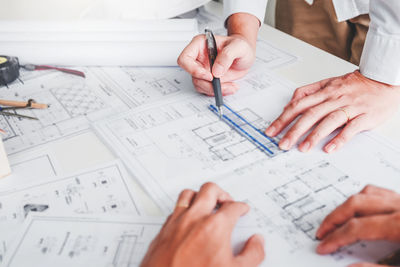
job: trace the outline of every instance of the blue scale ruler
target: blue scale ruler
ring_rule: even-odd
[[[237,112],[236,112],[228,106],[224,104],[224,114],[221,119],[226,123],[233,129],[247,139],[252,143],[259,149],[270,157],[273,157],[283,152],[279,148],[277,139],[269,137],[262,131],[252,124],[241,115]],[[218,110],[214,105],[210,105],[209,109],[219,117]]]

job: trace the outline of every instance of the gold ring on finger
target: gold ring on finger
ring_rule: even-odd
[[[347,118],[347,122],[345,123],[348,123],[351,119],[348,112],[343,108],[339,108],[340,111],[344,112]]]

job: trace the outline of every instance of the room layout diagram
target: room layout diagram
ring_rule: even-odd
[[[111,115],[116,112],[125,111],[128,107],[113,93],[114,89],[110,87],[111,83],[106,81],[104,77],[98,78],[98,74],[86,69],[87,78],[73,77],[57,73],[41,76],[24,84],[12,86],[6,90],[0,91],[0,97],[4,99],[16,99],[26,101],[33,98],[36,102],[48,104],[50,108],[42,110],[19,110],[18,112],[22,114],[38,118],[38,120],[33,120],[23,119],[12,116],[0,116],[0,127],[7,133],[2,137],[9,155],[19,152],[80,132],[89,128],[91,122]]]
[[[349,196],[345,193],[341,191],[341,183],[347,183],[350,177],[327,161],[323,161],[312,167],[294,176],[292,180],[266,193],[266,195],[274,201],[283,211],[282,216],[290,220],[297,229],[302,232],[310,239],[316,241],[315,234],[324,217],[331,211],[346,200]],[[329,196],[330,202],[323,201]]]
[[[220,119],[208,108],[213,99],[202,96],[194,96],[175,101],[165,102],[154,107],[140,111],[131,111],[116,117],[101,122],[95,125],[96,131],[135,174],[135,176],[161,207],[167,212],[172,208],[181,188],[189,186],[196,186],[234,168],[265,158],[272,160],[279,157],[270,158],[255,145],[237,131]],[[264,113],[269,112],[256,105],[252,108],[245,108],[242,102],[253,101],[248,99],[241,99],[237,102],[234,98],[226,101],[233,103],[236,110],[262,132],[268,124],[268,120],[264,119]],[[269,90],[264,90],[265,94],[273,93]],[[278,147],[274,144],[274,149],[278,154]],[[153,168],[156,162],[158,168]],[[263,113],[259,114],[260,109]]]
[[[269,156],[275,156],[283,152],[278,147],[279,138],[269,138],[259,133],[270,124],[264,120],[250,109],[248,107],[236,112],[241,118],[245,118],[245,121],[242,120],[234,116],[229,116],[228,126],[221,124],[221,120],[217,120],[205,125],[199,127],[192,130],[195,135],[206,143],[209,147],[210,152],[223,161],[229,161],[247,154],[259,149],[261,144],[274,154],[266,153]],[[241,132],[242,129],[248,133],[256,132],[255,130],[258,129],[257,136],[252,135],[250,138]],[[224,115],[227,116],[232,113],[225,111]],[[256,138],[258,143],[254,142],[251,137]],[[260,151],[264,151],[262,147]],[[254,126],[255,129],[251,128]]]
[[[16,266],[39,265],[44,262],[51,262],[59,267],[66,266],[119,266],[123,267],[138,266],[146,252],[149,245],[160,229],[164,219],[162,218],[117,217],[112,218],[96,217],[56,217],[34,216],[27,221],[21,235],[17,237],[18,242],[11,248],[10,252],[7,256],[4,266]],[[30,257],[22,257],[22,255],[29,252]]]
[[[110,214],[141,215],[141,209],[136,200],[132,189],[131,178],[126,172],[122,164],[116,161],[77,174],[65,177],[54,177],[48,180],[42,180],[32,184],[10,189],[0,193],[0,223],[3,234],[2,238],[3,250],[11,240],[16,231],[18,230],[29,214],[46,214],[50,213],[61,214]]]
[[[386,242],[360,242],[343,248],[333,254],[322,257],[314,251],[319,242],[314,235],[327,215],[352,195],[358,192],[365,186],[366,182],[358,178],[353,169],[346,167],[348,163],[321,155],[319,156],[290,154],[283,161],[273,162],[264,159],[236,169],[217,178],[217,183],[235,199],[246,202],[251,208],[249,213],[250,221],[256,222],[266,240],[266,248],[270,255],[280,255],[266,260],[268,266],[282,265],[289,266],[296,263],[300,266],[306,266],[311,261],[318,262],[320,266],[329,266],[346,265],[356,262],[372,261],[388,254],[399,246],[395,244]],[[380,163],[373,158],[366,162],[373,168]]]

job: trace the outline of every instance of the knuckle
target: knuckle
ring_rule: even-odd
[[[183,63],[182,65],[183,61],[183,56],[184,55],[180,54],[177,60],[177,64],[182,67]]]
[[[309,138],[310,143],[312,143],[313,144],[322,139],[322,135],[320,131],[316,130],[318,131],[313,132],[309,137],[308,140]]]
[[[196,42],[197,41],[203,41],[205,38],[205,34],[198,34],[200,35],[195,35],[197,36],[193,37],[192,41]]]
[[[352,196],[348,199],[347,204],[349,208],[354,208],[359,205],[360,201],[359,202],[360,198],[359,195],[354,195]]]
[[[309,118],[313,118],[317,117],[320,112],[318,108],[314,107],[310,108],[309,108],[305,114],[305,116],[307,116]]]
[[[333,112],[329,114],[327,118],[328,120],[333,121],[340,121],[341,119],[342,116],[343,118],[343,114],[342,114],[338,112]]]
[[[362,189],[361,193],[368,194],[369,194],[375,191],[376,187],[372,185],[367,185]]]
[[[359,220],[355,218],[353,218],[349,220],[346,225],[346,232],[352,232],[359,228],[359,224],[360,224]]]
[[[294,95],[298,95],[303,93],[304,89],[304,87],[300,87],[298,88],[294,91]]]
[[[299,100],[294,100],[296,101],[292,101],[285,107],[285,111],[290,112],[290,111],[294,111],[299,105]]]
[[[201,186],[201,189],[205,191],[206,192],[212,191],[217,189],[218,187],[215,183],[211,182],[207,182]]]
[[[192,190],[188,189],[184,189],[180,194],[180,196],[178,197],[182,198],[188,196],[190,196],[193,192]]]

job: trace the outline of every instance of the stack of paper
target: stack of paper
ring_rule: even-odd
[[[25,21],[6,21],[0,22],[0,51],[4,54],[19,57],[21,62],[40,64],[87,66],[175,66],[177,57],[190,40],[199,32],[196,20],[188,20],[176,19],[174,20],[160,20],[127,22],[117,21],[55,22]]]

